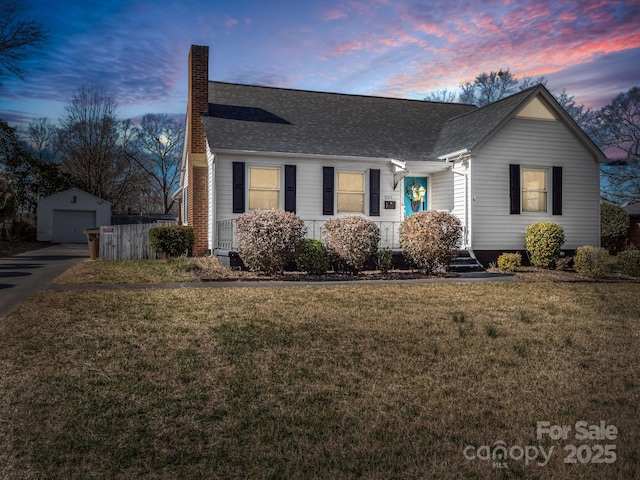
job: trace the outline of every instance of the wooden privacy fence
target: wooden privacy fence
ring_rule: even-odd
[[[175,225],[177,222],[167,221],[156,223],[117,225],[100,227],[99,248],[99,258],[102,260],[123,260],[146,259],[153,259],[157,258],[156,252],[152,249],[149,238],[149,230],[154,227]]]

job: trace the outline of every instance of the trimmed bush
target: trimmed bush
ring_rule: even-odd
[[[624,273],[628,275],[636,277],[640,277],[640,250],[626,250],[618,253],[616,261],[616,266]]]
[[[600,207],[601,233],[601,244],[610,251],[616,250],[616,243],[622,239],[628,232],[630,224],[630,218],[628,213],[621,207],[617,205],[601,204]]]
[[[152,248],[158,253],[163,254],[169,257],[176,257],[182,255],[186,255],[188,251],[192,248],[195,242],[195,236],[192,227],[188,226],[166,226],[164,227],[154,227],[149,230],[149,237]]]
[[[457,217],[447,212],[434,211],[418,212],[404,219],[400,226],[400,239],[403,255],[413,264],[429,273],[433,273],[437,270],[444,270],[448,265],[458,254],[461,235],[461,224]]]
[[[353,215],[343,217],[333,218],[326,221],[324,226],[326,247],[335,269],[339,271],[345,271],[356,273],[361,270],[366,262],[376,253],[380,237],[379,227],[372,221],[360,216]]]
[[[378,269],[382,272],[387,272],[393,268],[393,252],[388,248],[385,248],[378,250],[377,257],[377,265]]]
[[[498,268],[508,272],[514,272],[521,266],[522,258],[521,253],[504,253],[499,256],[497,260],[497,264]]]
[[[584,246],[577,249],[574,259],[574,268],[576,273],[593,278],[601,278],[605,276],[608,269],[608,265],[609,255],[608,251],[604,248],[589,246]]]
[[[240,216],[236,221],[235,232],[238,248],[238,253],[244,264],[251,271],[268,274],[281,273],[290,262],[294,260],[296,252],[304,237],[305,233],[304,222],[293,213],[280,210],[254,210]]]
[[[295,262],[298,270],[315,275],[321,275],[326,273],[329,268],[330,263],[328,254],[324,245],[319,239],[304,239],[301,243],[296,255]]]
[[[564,231],[561,226],[551,222],[539,222],[530,225],[525,229],[526,248],[529,253],[531,263],[533,266],[550,269],[555,267],[556,261],[560,254],[561,248],[565,241]]]

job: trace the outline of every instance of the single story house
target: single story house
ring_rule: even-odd
[[[398,226],[405,217],[422,210],[446,210],[458,216],[463,226],[462,247],[486,264],[503,252],[525,250],[524,228],[537,221],[552,221],[564,227],[567,251],[586,245],[599,245],[599,165],[606,157],[541,84],[479,109],[472,105],[307,91],[209,81],[208,46],[192,46],[189,57],[189,95],[180,187],[175,196],[180,202],[181,222],[193,226],[196,236],[195,253],[234,251],[234,222],[238,216],[252,209],[282,209],[294,212],[306,222],[309,237],[321,238],[324,221],[335,216],[358,214],[377,222],[381,230],[381,246],[399,248]]]
[[[87,239],[84,230],[98,227],[102,225],[109,225],[111,221],[111,203],[78,188],[72,188],[41,199],[38,203],[37,210],[37,241],[49,241],[55,243],[86,243]]]

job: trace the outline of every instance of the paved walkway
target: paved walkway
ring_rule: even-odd
[[[89,257],[87,244],[62,244],[31,251],[9,257],[0,258],[0,318],[4,317],[18,305],[26,300],[37,291],[48,287],[51,281],[79,260]]]

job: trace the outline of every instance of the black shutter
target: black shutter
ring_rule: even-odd
[[[552,215],[562,215],[562,167],[553,166],[552,191]]]
[[[323,204],[323,215],[334,215],[334,167],[323,167],[323,196],[322,200]]]
[[[245,213],[245,162],[232,162],[232,177],[233,191],[232,198],[233,213]]]
[[[291,212],[295,213],[296,209],[296,165],[285,165],[285,211]]]
[[[370,169],[369,202],[369,206],[370,216],[380,216],[380,169]]]
[[[510,214],[520,214],[521,200],[520,175],[520,165],[516,164],[510,164],[509,167],[510,189]]]

